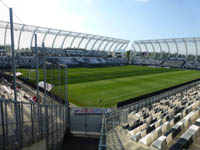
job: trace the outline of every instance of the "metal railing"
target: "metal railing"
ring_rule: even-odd
[[[188,84],[174,89],[169,91],[164,92],[154,96],[140,100],[141,101],[134,102],[130,104],[124,106],[113,110],[112,112],[108,113],[107,113],[105,117],[112,116],[114,112],[115,113],[120,112],[124,109],[128,109],[129,112],[131,112],[135,110],[137,110],[141,108],[150,104],[152,104],[159,101],[164,98],[166,98],[179,92],[190,88],[195,86],[199,84],[200,84],[200,81],[195,81],[197,82],[193,82]]]
[[[105,117],[103,113],[102,122],[100,134],[100,138],[99,141],[98,150],[106,150],[107,147],[106,142],[106,128]]]
[[[98,150],[106,150],[107,148],[106,137],[108,132],[116,127],[121,124],[122,120],[122,118],[121,120],[122,115],[120,111],[116,112],[117,111],[114,111],[110,114],[112,115],[103,114],[102,119],[102,124],[101,128],[100,137],[98,148]]]
[[[67,113],[65,105],[43,105],[35,103],[17,102],[10,99],[0,99],[0,149],[4,150],[11,149],[20,149],[35,143],[43,139],[47,140],[46,141],[46,150],[53,149],[57,149],[61,144],[67,125]],[[15,120],[18,115],[18,121]],[[16,115],[15,109],[18,110]]]

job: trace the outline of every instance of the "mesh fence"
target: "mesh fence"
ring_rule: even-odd
[[[32,103],[19,102],[15,102],[11,100],[0,99],[0,149],[19,149],[39,141],[46,138],[46,145],[47,149],[55,149],[60,146],[67,126],[66,119],[67,121],[66,108],[64,105],[43,105]]]

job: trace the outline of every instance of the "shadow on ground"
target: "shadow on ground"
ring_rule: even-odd
[[[98,137],[85,136],[71,135],[73,134],[69,135],[68,135],[67,139],[65,141],[63,148],[63,150],[82,150],[80,149],[85,150],[96,150],[98,149],[99,139]]]

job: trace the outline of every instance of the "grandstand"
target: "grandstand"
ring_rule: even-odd
[[[154,150],[159,149],[167,149],[174,150],[189,149],[194,150],[199,149],[199,133],[200,125],[199,127],[200,111],[200,101],[199,103],[200,95],[200,84],[190,88],[177,93],[175,95],[169,96],[156,102],[151,104],[141,105],[132,105],[129,110],[128,119],[127,123],[121,125],[109,131],[107,135],[107,145],[109,150],[115,150],[126,149],[130,150],[143,149],[150,149]]]
[[[128,62],[127,58],[123,58],[107,57],[86,57],[88,56],[83,57],[78,55],[78,56],[71,57],[63,56],[57,56],[61,54],[59,53],[58,52],[56,56],[46,56],[48,62],[55,64],[60,64],[67,65],[70,67],[83,67],[83,66],[87,67],[110,66],[124,65],[128,64]],[[16,57],[16,64],[17,64],[19,68],[35,68],[36,62],[35,56],[29,56],[19,55],[19,53]],[[11,57],[7,55],[2,55],[4,56],[0,56],[0,68],[11,68]],[[43,60],[41,56],[39,59],[39,67],[41,67],[43,63]]]
[[[177,68],[194,69],[199,69],[199,54],[200,38],[198,37],[194,37],[192,38],[182,38],[164,39],[148,40],[134,41],[132,44],[132,58],[131,63],[137,65],[149,65],[167,67]]]
[[[27,25],[21,24],[14,24],[15,35],[16,45],[16,63],[19,67],[24,68],[34,68],[36,63],[34,55],[36,53],[34,45],[34,34],[38,34],[38,44],[39,56],[43,56],[42,46],[42,42],[45,43],[47,58],[51,63],[62,64],[67,65],[70,67],[75,67],[88,66],[88,67],[112,65],[128,64],[128,62],[124,55],[124,51],[125,51],[130,41],[125,40],[107,37],[73,32],[47,28]],[[0,34],[2,35],[0,39],[1,50],[0,53],[0,68],[10,68],[11,66],[10,47],[9,32],[7,32],[10,28],[9,22],[0,21]],[[42,63],[42,59],[39,59],[39,67]]]

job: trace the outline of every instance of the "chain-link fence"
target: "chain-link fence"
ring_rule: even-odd
[[[67,113],[65,105],[42,105],[34,103],[16,102],[12,100],[0,99],[0,149],[4,150],[11,149],[19,149],[30,145],[44,139],[46,140],[46,149],[55,149],[59,147],[66,129],[67,125],[67,117],[66,113]]]

